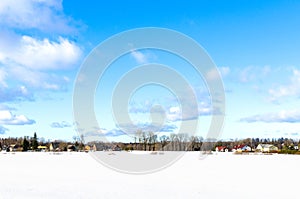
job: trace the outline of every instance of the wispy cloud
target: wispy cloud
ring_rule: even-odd
[[[76,22],[70,17],[64,15],[63,10],[62,4],[62,0],[50,0],[52,1],[44,0],[20,0],[16,1],[6,0],[1,0],[0,5],[0,25],[5,26],[10,28],[21,29],[36,29],[40,31],[46,32],[70,34],[71,33],[76,33]]]
[[[126,133],[125,133],[121,130],[117,129],[113,129],[111,130],[110,130],[106,132],[105,133],[104,135],[108,137],[117,137],[122,135],[126,135]]]
[[[131,55],[135,60],[138,64],[144,64],[148,62],[148,60],[147,55],[142,53],[141,51],[133,50],[132,50],[130,54],[131,54]]]
[[[87,132],[87,136],[93,136],[104,137],[102,136],[109,137],[116,137],[124,135],[128,135],[131,136],[135,135],[138,130],[142,130],[144,132],[155,132],[153,133],[162,132],[174,132],[177,128],[177,126],[173,124],[166,124],[161,127],[162,126],[156,126],[155,124],[145,123],[140,123],[135,125],[129,124],[124,124],[120,125],[121,129],[120,128],[116,128],[108,130],[103,128],[100,130],[88,133]],[[122,130],[122,129],[126,129],[126,131]]]
[[[280,101],[283,97],[286,97],[293,96],[298,98],[300,95],[300,70],[294,69],[293,68],[292,74],[289,80],[289,82],[288,84],[279,86],[276,88],[269,89],[270,101],[278,103],[276,102]]]
[[[8,130],[8,129],[2,126],[0,126],[0,135],[3,134],[5,134]]]
[[[111,129],[99,128],[95,128],[94,130],[88,131],[83,130],[85,129],[80,129],[80,133],[84,134],[85,137],[90,138],[96,137],[100,138],[107,137],[116,137],[124,135],[133,136],[135,135],[137,131],[149,132],[158,133],[162,132],[163,133],[173,132],[177,130],[177,126],[171,123],[167,123],[161,126],[160,124],[146,123],[137,123],[135,124],[119,124],[119,126],[115,128]]]
[[[242,68],[239,70],[237,72],[238,81],[242,83],[248,83],[257,81],[261,81],[265,79],[267,75],[269,75],[271,71],[271,67],[267,65],[265,66],[261,66],[263,67],[257,66],[250,66]]]
[[[141,130],[145,132],[172,132],[177,129],[177,126],[171,123],[158,124],[154,123],[144,122],[138,122],[140,123],[130,124],[119,124],[119,128],[123,130],[122,131],[127,133],[128,134],[134,134],[139,130]]]
[[[7,77],[7,72],[3,69],[5,68],[0,68],[0,85],[1,87],[5,87],[6,88],[7,87],[7,83],[5,81]]]
[[[69,123],[65,121],[61,121],[63,122],[54,122],[49,125],[53,128],[65,128],[73,126]]]
[[[250,123],[257,122],[276,123],[295,123],[300,122],[300,111],[288,111],[284,110],[277,113],[270,113],[254,115],[249,117],[241,118],[240,121],[242,122],[246,122]]]
[[[178,104],[178,98],[172,97],[164,101],[157,100],[147,100],[143,102],[137,103],[139,102],[134,101],[129,104],[129,113],[134,114],[144,114],[157,113],[161,116],[165,117],[166,121],[173,122],[181,121],[198,119],[199,116],[206,116],[216,114],[220,114],[220,110],[213,110],[213,109],[208,92],[203,92],[196,88],[196,94],[198,99],[202,100],[192,104],[191,101],[196,100],[186,91],[182,91],[182,93],[179,93],[180,97],[182,100],[182,104]],[[182,113],[182,107],[186,108]]]
[[[33,101],[34,99],[34,98],[33,94],[29,92],[27,88],[24,86],[18,86],[20,87],[12,88],[13,89],[5,88],[0,88],[0,102],[4,102],[19,101],[25,101],[23,100],[29,101]]]
[[[228,67],[218,67],[220,68],[212,69],[205,74],[205,76],[209,81],[213,81],[220,77],[224,77],[223,78],[227,76],[230,72],[230,68]]]
[[[11,112],[12,111],[6,110],[0,110],[0,124],[3,125],[30,125],[35,123],[35,121],[31,119],[29,119],[24,115],[16,115]]]
[[[117,137],[122,135],[126,135],[126,133],[125,132],[121,130],[116,128],[108,130],[108,129],[103,128],[99,129],[99,128],[92,131],[88,132],[84,134],[87,137]]]

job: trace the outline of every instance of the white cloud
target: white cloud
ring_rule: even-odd
[[[267,65],[262,67],[256,66],[250,66],[243,68],[240,70],[238,72],[237,77],[238,75],[238,80],[243,83],[247,83],[256,81],[260,81],[264,80],[269,73],[272,72],[270,66]]]
[[[219,72],[217,69],[211,69],[211,70],[207,72],[205,76],[207,80],[208,79],[210,81],[216,80],[219,76],[220,73]]]
[[[228,67],[219,67],[219,69],[221,73],[221,74],[223,77],[227,76],[230,72],[230,68]]]
[[[166,121],[173,122],[181,121],[198,119],[199,116],[205,116],[219,114],[222,112],[219,110],[213,110],[212,104],[211,100],[207,91],[203,91],[200,89],[191,90],[192,88],[188,86],[187,90],[180,92],[177,96],[166,99],[162,101],[157,99],[150,101],[146,101],[142,103],[132,102],[129,105],[129,113],[136,115],[141,114],[151,114],[149,113],[158,114],[154,117],[160,118],[162,117],[166,119]],[[195,91],[196,99],[190,94]],[[177,97],[181,98],[181,102],[179,102]],[[184,110],[181,110],[183,106]]]
[[[1,35],[0,36],[7,37],[14,37],[14,40],[10,42],[0,42],[0,52],[1,56],[0,58],[0,62],[7,64],[16,65],[35,70],[40,70],[67,69],[74,66],[78,61],[81,56],[81,49],[74,43],[65,38],[59,37],[58,41],[51,41],[46,38],[42,40],[39,40],[29,36],[21,36]],[[7,39],[11,41],[11,38]]]
[[[126,134],[131,135],[135,134],[136,132],[140,130],[144,132],[174,132],[177,128],[178,127],[174,124],[170,123],[165,123],[161,124],[145,122],[139,122],[141,123],[127,124],[119,124],[118,129],[108,130],[110,131],[104,130],[102,129],[101,133],[107,136],[112,136],[116,134],[115,132],[119,133],[118,135]]]
[[[62,33],[66,34],[76,32],[76,29],[72,26],[74,26],[74,22],[71,18],[64,15],[62,5],[62,0],[20,0],[16,1],[6,0],[0,0],[0,25],[11,28],[24,29],[36,29],[45,32],[58,33]]]
[[[182,119],[182,115],[180,107],[176,106],[172,107],[170,107],[167,114],[167,119],[171,121],[177,121]]]
[[[74,65],[78,60],[80,58],[81,52],[80,48],[77,45],[65,38],[59,37],[58,42],[50,41],[47,39],[42,40],[38,40],[28,36],[23,36],[21,40],[20,52],[16,56],[18,57],[11,57],[15,60],[18,60],[19,63],[30,68],[39,69],[62,69],[74,66]]]
[[[282,85],[276,88],[270,89],[269,88],[270,99],[271,101],[276,102],[282,98],[284,97],[293,96],[298,97],[300,94],[300,70],[298,70],[294,69],[291,77],[290,78],[290,82],[286,85]]]
[[[65,121],[61,121],[63,122],[54,122],[49,125],[53,128],[64,128],[73,126],[69,123]]]
[[[134,58],[137,63],[142,64],[147,63],[148,61],[148,59],[146,55],[139,51],[133,50],[134,51],[130,51],[132,52],[130,53],[133,58]]]
[[[207,72],[206,74],[206,78],[211,81],[217,80],[220,76],[223,78],[229,74],[230,70],[230,68],[228,67],[220,67],[218,68],[214,68]]]
[[[277,113],[270,113],[255,115],[249,117],[241,118],[240,121],[243,122],[249,122],[247,123],[258,122],[275,123],[275,122],[280,123],[284,123],[282,122],[289,123],[293,123],[300,122],[300,111],[295,110],[291,111],[284,110]]]
[[[240,82],[245,83],[246,83],[254,79],[254,73],[253,75],[252,70],[253,68],[251,67],[247,67],[245,68],[240,72],[239,77]]]
[[[0,126],[0,135],[3,134],[7,133],[5,132],[8,131],[8,129],[2,126]]]
[[[187,106],[188,109],[190,109],[186,111],[186,114],[182,114],[182,111],[180,107],[178,106],[170,107],[166,115],[167,119],[168,120],[173,122],[176,121],[181,121],[192,120],[196,119],[200,116],[205,116],[214,114],[218,114],[218,112],[217,111],[213,112],[212,109],[212,107],[207,104],[203,105],[205,104],[200,103],[199,105],[198,103],[198,112],[196,107],[196,110],[195,107],[191,107]]]
[[[33,124],[36,122],[33,120],[29,119],[24,115],[16,115],[12,114],[12,112],[8,110],[0,110],[0,124],[3,125],[28,125]]]
[[[69,81],[66,77],[57,75],[54,73],[48,73],[43,71],[43,72],[26,68],[27,67],[17,66],[13,66],[8,68],[7,69],[7,70],[11,77],[11,80],[24,84],[31,88],[39,88],[49,90],[61,90],[65,88],[65,84],[69,82]]]
[[[31,92],[24,86],[18,86],[20,87],[10,88],[12,89],[5,88],[1,88],[0,86],[0,102],[20,101],[26,100],[31,101],[34,99],[34,98]]]
[[[5,81],[5,80],[7,76],[7,72],[3,69],[5,68],[0,68],[0,86],[5,87],[7,87],[7,85]]]

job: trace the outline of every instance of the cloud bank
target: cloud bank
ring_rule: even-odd
[[[8,110],[0,110],[0,125],[28,125],[35,124],[35,121],[31,119],[29,119],[24,115],[18,115],[12,114],[12,112]]]
[[[54,122],[49,125],[53,128],[64,128],[73,126],[69,123],[65,121],[61,121],[63,122]]]
[[[241,118],[240,121],[242,122],[246,122],[250,123],[257,122],[276,123],[295,123],[300,122],[300,111],[284,111],[286,110],[275,113],[270,113],[254,115],[249,117]]]

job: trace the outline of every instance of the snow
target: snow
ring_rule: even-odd
[[[57,154],[44,152],[12,153],[2,153],[0,155],[0,168],[1,172],[0,187],[0,199],[13,198],[119,198],[125,199],[144,198],[163,198],[212,199],[217,198],[228,199],[241,198],[245,199],[270,198],[297,198],[299,173],[298,169],[300,165],[300,156],[292,155],[234,155],[230,153],[221,153],[210,155],[203,159],[199,158],[199,152],[188,152],[179,160],[170,166],[160,171],[143,175],[124,174],[105,167],[87,153],[68,152]],[[114,159],[126,152],[115,152]],[[109,154],[103,152],[103,156]]]

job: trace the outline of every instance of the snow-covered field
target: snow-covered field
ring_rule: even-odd
[[[179,161],[167,168],[158,172],[144,175],[133,175],[116,172],[102,165],[95,160],[87,153],[63,153],[60,155],[40,152],[42,153],[0,153],[0,168],[1,172],[0,185],[0,199],[13,198],[101,198],[105,199],[112,198],[132,199],[137,198],[149,198],[153,199],[161,198],[212,199],[216,198],[229,199],[241,198],[246,199],[273,198],[271,199],[288,198],[298,198],[300,173],[299,174],[300,162],[300,156],[284,155],[233,155],[229,153],[221,153],[207,156],[204,160],[199,160],[199,152],[188,152]],[[116,158],[127,152],[115,152],[114,158]],[[103,152],[103,155],[108,155],[108,153]]]

